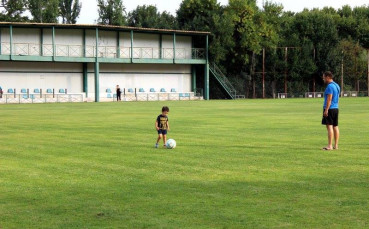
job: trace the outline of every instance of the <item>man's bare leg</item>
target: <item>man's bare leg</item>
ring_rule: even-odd
[[[334,132],[333,129],[333,125],[326,125],[328,134],[328,146],[322,149],[328,150],[332,150],[333,149],[332,145]]]
[[[335,143],[334,149],[338,149],[338,145],[340,136],[339,127],[337,126],[335,127],[333,127],[333,128]]]

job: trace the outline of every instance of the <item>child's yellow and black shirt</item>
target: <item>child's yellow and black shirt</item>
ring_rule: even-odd
[[[168,123],[168,116],[160,114],[157,118],[158,125],[159,129],[163,130],[167,130],[168,128],[167,121]]]

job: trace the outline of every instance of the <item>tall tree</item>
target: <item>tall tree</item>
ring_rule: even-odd
[[[120,26],[126,24],[126,13],[124,5],[122,0],[99,0],[97,1],[98,5],[98,11],[99,15],[98,22],[99,24],[112,25],[116,25]]]
[[[209,56],[210,60],[219,63],[226,60],[228,50],[232,48],[234,44],[232,38],[233,25],[229,17],[227,17],[225,10],[216,0],[183,0],[177,12],[177,17],[179,29],[197,31],[206,31],[211,32],[209,39]],[[202,47],[206,46],[204,40],[199,40],[198,42]]]
[[[59,5],[60,10],[60,14],[62,18],[63,24],[76,24],[78,18],[80,14],[82,5],[79,1],[80,0],[60,0]]]
[[[28,0],[28,8],[30,12],[33,17],[33,21],[43,23],[56,23],[58,22],[59,12],[59,0]]]
[[[1,3],[5,10],[5,11],[0,14],[0,20],[4,21],[19,22],[27,21],[29,20],[28,17],[24,16],[23,15],[26,9],[25,7],[26,3],[26,0],[2,0]]]
[[[165,11],[162,13],[159,12],[156,6],[150,5],[145,5],[141,6],[137,6],[137,8],[129,13],[128,16],[128,24],[129,26],[138,27],[148,28],[169,29],[176,29],[177,27],[176,18],[172,15],[169,13]]]
[[[367,68],[367,51],[362,48],[359,43],[352,40],[353,39],[347,40],[345,39],[340,42],[338,46],[343,55],[343,59],[342,57],[344,68],[344,90],[349,91],[353,90],[358,91],[360,90],[360,80],[365,80],[366,76]]]

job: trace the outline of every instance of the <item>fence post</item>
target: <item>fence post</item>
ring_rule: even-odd
[[[42,98],[42,89],[40,89],[40,98]]]
[[[55,98],[55,89],[53,87],[53,98]]]
[[[16,89],[14,89],[14,98],[16,98]]]

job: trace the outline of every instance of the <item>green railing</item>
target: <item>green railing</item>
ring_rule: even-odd
[[[185,49],[187,48],[176,48],[174,53],[174,48],[168,48],[140,47],[133,47],[133,51],[131,47],[122,47],[118,49],[116,46],[100,46],[98,49],[98,57],[105,58],[118,58],[151,59],[180,59],[189,60],[187,59],[203,60],[206,58],[205,49],[193,48]],[[1,43],[1,55],[31,56],[47,56],[68,57],[86,57],[91,58],[96,57],[96,46],[85,45],[87,46],[79,45],[69,45],[55,44],[55,55],[52,44],[42,44],[44,45],[29,43],[13,43],[12,53],[11,53],[10,43]],[[134,57],[131,57],[132,53]]]
[[[237,98],[237,94],[236,90],[232,84],[222,72],[213,62],[209,67],[210,67],[209,69],[210,71],[221,85],[232,99],[236,99]]]

